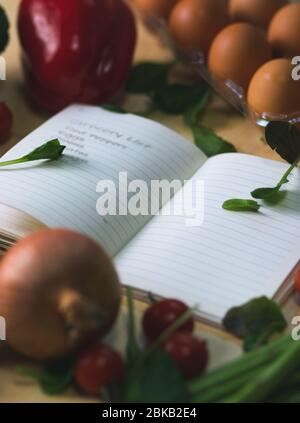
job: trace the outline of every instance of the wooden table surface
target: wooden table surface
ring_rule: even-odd
[[[13,111],[15,121],[12,136],[6,145],[0,149],[0,156],[8,149],[43,122],[49,117],[45,114],[40,114],[33,110],[25,98],[22,82],[22,74],[20,64],[20,50],[16,28],[17,11],[20,0],[2,0],[1,3],[5,8],[9,16],[11,24],[11,38],[9,46],[4,55],[7,63],[7,81],[0,81],[0,101],[6,101]],[[212,128],[221,136],[234,144],[240,152],[278,159],[275,153],[270,150],[261,140],[261,131],[249,121],[233,110],[222,101],[216,100],[212,104],[203,117],[203,123]],[[34,383],[16,375],[14,368],[14,364],[23,360],[19,357],[15,356],[2,342],[0,352],[0,402],[71,402],[84,401],[77,394],[72,392],[58,398],[48,397],[42,394]],[[218,330],[199,324],[198,330],[208,338],[211,345],[214,363],[225,361],[238,354],[239,350],[230,337]],[[138,43],[135,57],[136,61],[148,60],[163,61],[171,58],[170,52],[161,46],[157,39],[146,31],[140,24],[138,30]],[[180,133],[188,139],[192,141],[191,133],[185,125],[181,117],[167,116],[161,113],[153,113],[152,118],[161,122]],[[293,296],[284,307],[286,314],[292,316],[300,313]],[[122,338],[124,331],[119,323],[117,330],[118,334],[113,334],[113,338]],[[139,303],[138,307],[141,311],[143,306]]]

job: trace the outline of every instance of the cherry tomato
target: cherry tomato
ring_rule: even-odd
[[[144,315],[142,325],[143,323],[143,329],[146,337],[149,342],[155,341],[164,331],[181,317],[189,309],[186,305],[180,301],[171,299],[167,299],[155,303],[147,309]],[[193,332],[194,326],[194,320],[192,317],[184,323],[177,331],[184,332]]]
[[[81,352],[75,365],[75,380],[79,388],[83,390],[87,395],[100,396],[102,388],[110,382],[121,380],[124,374],[124,363],[120,354],[111,348],[99,342],[91,346],[82,352]]]
[[[296,272],[295,278],[295,282],[296,290],[300,295],[300,266],[299,266]]]
[[[163,344],[161,349],[171,356],[178,369],[182,375],[187,380],[200,375],[204,372],[207,367],[209,359],[209,355],[206,342],[195,337],[190,333],[178,332],[171,335]]]
[[[1,104],[0,102],[0,144],[5,142],[9,136],[11,132],[13,123],[13,118],[12,114],[10,110],[6,104],[2,102]]]

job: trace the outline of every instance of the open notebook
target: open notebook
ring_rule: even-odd
[[[5,155],[4,159],[15,158],[29,152],[46,141],[57,137],[67,146],[64,157],[58,161],[0,170],[0,219],[1,249],[5,250],[18,239],[44,226],[70,228],[87,234],[102,244],[113,258],[123,283],[134,287],[139,293],[152,292],[160,296],[180,298],[191,305],[198,304],[202,318],[218,323],[229,308],[257,296],[266,295],[281,301],[291,289],[290,276],[298,261],[300,252],[300,177],[297,171],[291,180],[288,195],[283,203],[275,207],[263,206],[260,213],[232,213],[222,209],[222,202],[229,198],[247,198],[250,191],[260,186],[273,186],[286,168],[284,164],[242,154],[221,155],[208,160],[201,151],[172,131],[152,121],[135,116],[111,113],[94,106],[73,105],[55,116],[28,136]],[[119,181],[119,172],[128,172],[128,181],[143,180],[150,186],[152,180],[187,181],[182,189],[187,195],[195,195],[193,187],[197,181],[204,181],[203,206],[203,222],[197,226],[189,224],[186,216],[173,213],[161,213],[157,215],[120,215],[101,217],[95,209],[100,196],[96,186],[102,180]],[[163,208],[176,206],[182,197],[181,189],[161,203]]]

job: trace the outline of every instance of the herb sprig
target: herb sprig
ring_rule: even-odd
[[[279,154],[282,158],[290,163],[290,166],[281,178],[275,187],[268,187],[258,188],[252,191],[251,195],[254,199],[267,201],[271,204],[277,204],[283,200],[285,196],[285,192],[281,188],[289,182],[289,177],[298,165],[300,161],[300,131],[296,126],[287,122],[275,121],[269,123],[266,128],[265,134],[268,145]],[[228,200],[223,203],[223,208],[232,211],[259,211],[260,207],[259,203],[253,200],[233,199],[232,200]]]
[[[0,162],[0,167],[5,167],[13,165],[25,163],[42,160],[48,160],[53,161],[59,159],[63,153],[66,147],[60,144],[58,138],[53,140],[49,141],[34,150],[26,155],[16,159]]]

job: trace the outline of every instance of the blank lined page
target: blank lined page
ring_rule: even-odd
[[[53,138],[57,138],[67,147],[63,158],[57,161],[39,164],[22,165],[14,169],[3,168],[0,172],[1,203],[22,210],[50,227],[64,227],[84,232],[103,244],[111,255],[115,255],[149,220],[152,216],[112,216],[102,217],[97,214],[96,205],[101,194],[95,192],[99,181],[108,180],[115,183],[117,196],[119,192],[119,172],[128,172],[128,183],[133,180],[143,180],[149,185],[152,180],[189,179],[205,161],[205,156],[196,148],[174,132],[152,121],[131,115],[111,113],[95,106],[74,105],[54,117],[32,133],[5,155],[4,159],[12,159],[28,153],[34,148]],[[2,227],[0,214],[0,228]],[[143,198],[143,202],[149,198]]]
[[[229,308],[243,303],[254,297],[263,295],[274,296],[286,277],[297,263],[300,256],[300,181],[299,170],[295,171],[288,186],[289,193],[283,203],[273,208],[264,204],[259,213],[241,213],[225,211],[221,208],[224,201],[231,198],[251,198],[250,193],[254,188],[275,186],[287,167],[283,164],[250,156],[235,154],[230,154],[209,159],[184,188],[198,180],[204,180],[204,223],[198,227],[186,227],[186,216],[156,216],[118,256],[116,262],[123,282],[143,290],[150,291],[165,297],[176,297],[184,300],[191,305],[199,305],[203,317],[219,322]],[[180,192],[172,200],[173,205],[181,201]]]

